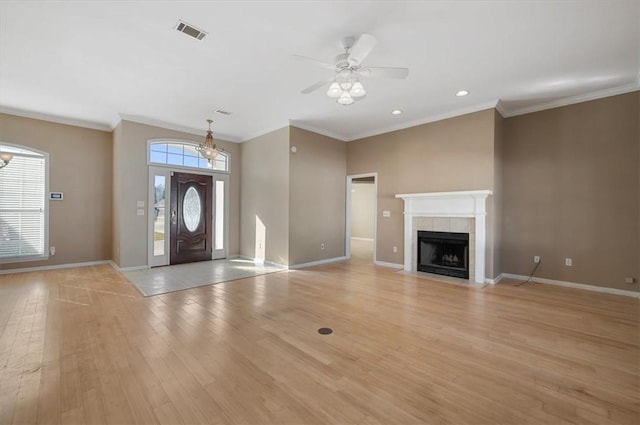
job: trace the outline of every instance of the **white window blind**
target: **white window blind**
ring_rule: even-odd
[[[0,151],[9,152],[15,155],[9,164],[0,170],[0,260],[20,259],[45,256],[45,158],[42,154],[13,147],[0,145]]]

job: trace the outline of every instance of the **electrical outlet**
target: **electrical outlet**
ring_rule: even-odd
[[[633,284],[635,283],[635,279],[632,277],[629,277],[625,278],[625,283],[629,284]]]
[[[572,259],[570,258],[566,258],[565,260],[565,264],[566,266],[570,266],[571,268],[572,264]]]
[[[397,253],[397,246],[393,246],[393,253]]]
[[[325,249],[325,244],[323,243],[320,244],[320,249],[323,250]]]
[[[51,246],[49,250],[50,251],[50,255],[53,256],[54,256],[56,251],[56,247],[55,246]]]
[[[540,256],[536,256],[538,255],[534,256],[534,263],[540,263]]]

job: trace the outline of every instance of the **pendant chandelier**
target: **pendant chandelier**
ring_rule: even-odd
[[[0,152],[0,168],[3,168],[8,165],[11,160],[13,159],[13,155],[9,153],[6,153],[2,152],[1,154]]]
[[[205,139],[204,143],[201,143],[196,149],[202,156],[210,162],[217,157],[219,153],[222,149],[217,148],[213,138],[211,127],[212,121],[211,119],[207,119],[209,126]]]

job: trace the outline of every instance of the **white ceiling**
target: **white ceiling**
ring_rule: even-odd
[[[349,140],[494,106],[497,102],[506,116],[640,88],[640,13],[638,0],[594,1],[332,1],[303,2],[283,1],[226,2],[150,1],[0,1],[0,111],[30,116],[47,117],[99,128],[113,128],[121,117],[205,134],[207,117],[214,119],[214,136],[240,142],[291,123],[345,140]],[[295,53],[330,62],[340,52],[339,39],[367,31],[380,41],[363,65],[411,68],[407,80],[364,79],[367,98],[345,108],[326,96],[324,88],[310,95],[300,94],[300,90],[329,75],[326,70],[290,58]],[[173,30],[178,18],[210,33],[202,42]],[[227,117],[213,113],[220,108],[234,113]],[[462,88],[472,93],[460,98],[453,95]],[[396,107],[405,112],[397,117],[389,113]]]

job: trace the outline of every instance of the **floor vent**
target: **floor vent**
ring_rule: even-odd
[[[207,33],[183,21],[179,20],[175,27],[176,30],[199,40],[206,38]]]

